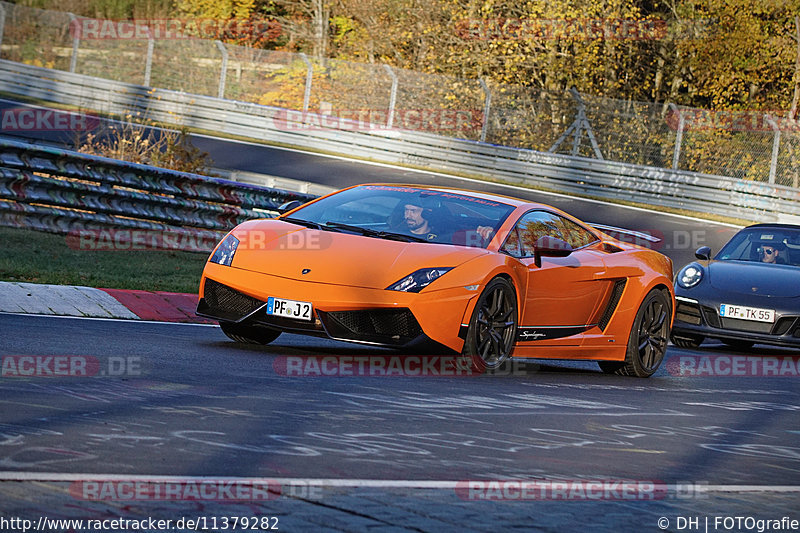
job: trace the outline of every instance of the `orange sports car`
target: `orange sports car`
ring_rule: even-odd
[[[511,357],[597,360],[604,372],[647,377],[654,373],[664,358],[673,317],[674,301],[671,260],[660,253],[615,239],[553,207],[503,196],[448,188],[379,184],[351,187],[286,210],[276,219],[251,220],[236,227],[220,242],[208,260],[201,279],[197,314],[218,320],[224,333],[234,340],[249,343],[269,343],[285,332],[324,336],[340,340],[402,348],[447,349],[463,354],[480,371],[495,369]]]

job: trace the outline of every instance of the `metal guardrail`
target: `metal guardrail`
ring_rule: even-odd
[[[500,146],[411,131],[389,129],[384,126],[336,120],[337,129],[327,128],[325,116],[248,103],[146,87],[0,60],[0,92],[30,97],[116,115],[129,114],[166,123],[375,160],[497,178],[568,193],[669,207],[763,222],[800,220],[800,189],[713,175],[554,154]]]
[[[268,188],[126,162],[59,149],[39,146],[0,138],[0,225],[34,228],[51,232],[68,233],[86,229],[95,230],[104,228],[150,230],[168,234],[174,243],[185,242],[188,250],[207,251],[229,230],[239,223],[252,218],[262,218],[273,215],[281,204],[294,199],[305,201],[312,199],[313,195]]]

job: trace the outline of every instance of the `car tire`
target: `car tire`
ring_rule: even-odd
[[[750,349],[755,343],[751,341],[740,340],[728,339],[723,339],[722,342],[729,347],[734,350],[741,351],[746,351]]]
[[[645,378],[655,373],[662,361],[666,352],[668,342],[671,319],[671,299],[668,292],[660,289],[654,289],[648,293],[639,308],[633,322],[627,346],[625,360],[621,362],[611,361],[599,361],[600,368],[605,372],[626,376],[633,376]]]
[[[516,340],[518,311],[515,288],[507,279],[498,277],[489,282],[477,301],[470,321],[464,346],[462,356],[474,372],[482,373],[499,369],[510,358]]]
[[[236,342],[246,344],[268,344],[276,339],[280,336],[281,332],[277,330],[268,329],[229,323],[220,322],[220,327],[225,335]]]
[[[700,346],[704,339],[705,338],[701,336],[689,335],[683,335],[679,336],[674,334],[671,337],[671,342],[676,346],[680,348],[689,349],[696,348]]]

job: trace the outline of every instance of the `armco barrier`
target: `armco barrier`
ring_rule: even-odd
[[[120,228],[154,230],[192,237],[192,242],[214,243],[237,224],[248,219],[272,216],[281,204],[294,199],[305,201],[312,199],[312,195],[262,187],[131,163],[64,150],[39,146],[0,138],[0,225],[28,227],[54,232],[66,233],[82,229]]]
[[[425,133],[390,129],[336,119],[337,129],[326,128],[324,116],[253,104],[128,84],[87,76],[0,60],[0,91],[117,115],[132,114],[161,122],[348,155],[433,169],[493,177],[569,193],[669,207],[758,221],[800,221],[800,190],[792,188],[719,176],[553,154],[456,139]]]

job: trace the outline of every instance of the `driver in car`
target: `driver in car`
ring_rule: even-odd
[[[423,236],[429,240],[435,239],[437,235],[433,230],[431,222],[429,220],[431,210],[415,203],[406,203],[404,213],[404,221],[409,231],[414,235]]]
[[[785,263],[784,259],[780,255],[780,251],[778,243],[770,244],[764,244],[760,246],[760,258],[761,262],[765,263],[776,264],[781,264]]]
[[[434,222],[433,210],[430,206],[425,206],[423,201],[419,200],[414,200],[406,203],[404,207],[404,221],[408,231],[412,234],[425,238],[430,241],[436,240],[442,234],[449,228],[438,228]],[[493,230],[492,226],[478,226],[476,230],[477,235],[485,241],[490,238]]]

